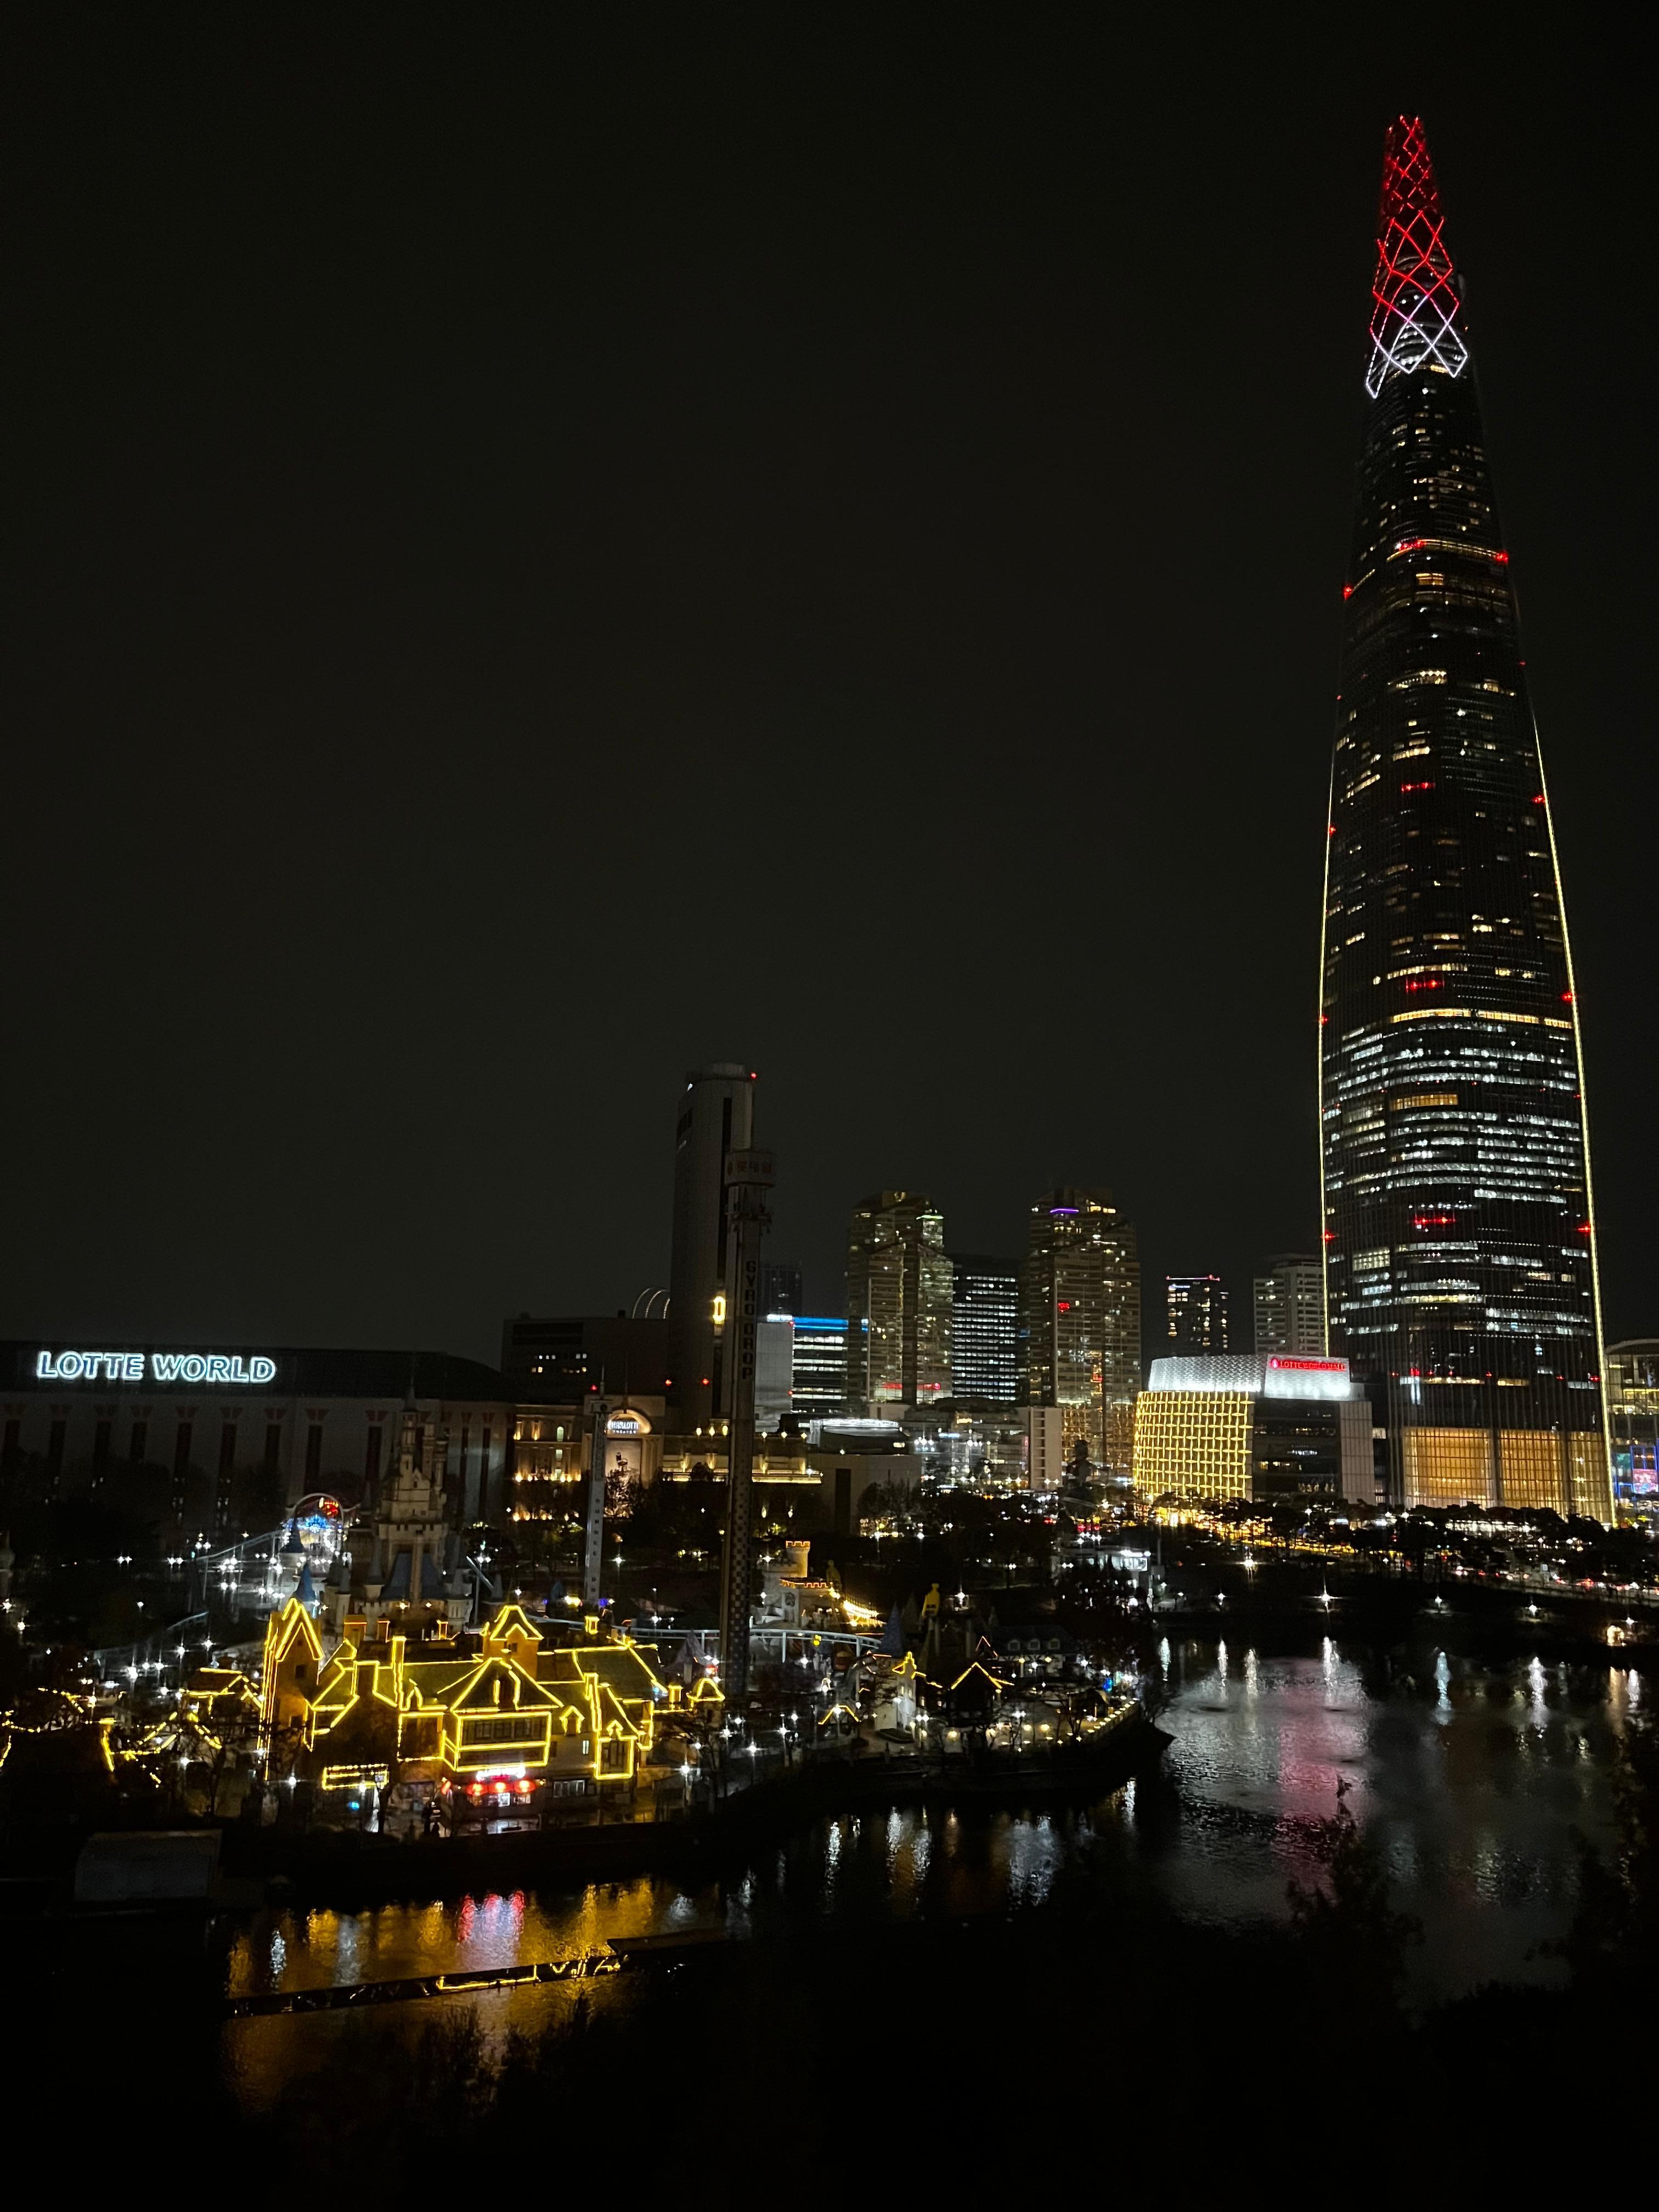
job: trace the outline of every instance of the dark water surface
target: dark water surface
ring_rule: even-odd
[[[913,1811],[824,1820],[756,1861],[738,1877],[692,1889],[658,1878],[356,1911],[263,1911],[236,1925],[224,1965],[227,1993],[332,1984],[568,1955],[619,1936],[713,1926],[763,1937],[772,1918],[817,1916],[837,1923],[1042,1907],[1060,1875],[1109,1881],[1157,1895],[1187,1916],[1235,1923],[1284,1915],[1287,1884],[1316,1870],[1316,1824],[1335,1810],[1339,1779],[1358,1820],[1382,1845],[1400,1903],[1425,1925],[1412,1976],[1419,1997],[1453,1996],[1489,1978],[1552,1980],[1560,1971],[1537,1947],[1564,1931],[1577,1898],[1577,1833],[1600,1844],[1608,1836],[1607,1760],[1647,1686],[1634,1672],[1525,1662],[1478,1665],[1425,1646],[1404,1660],[1328,1640],[1301,1656],[1267,1656],[1244,1641],[1168,1644],[1160,1651],[1158,1721],[1174,1739],[1162,1768],[1092,1808],[949,1814]],[[345,2014],[240,2021],[228,2029],[229,2057],[243,2092],[257,2104],[346,2049],[397,2041],[444,2007],[472,2006],[490,2034],[557,2017],[576,1999],[576,1985],[557,1984]],[[583,1984],[588,2003],[628,2006],[638,1978]]]
[[[1159,1889],[1182,1912],[1221,1920],[1282,1913],[1287,1882],[1310,1876],[1314,1824],[1334,1809],[1339,1779],[1350,1784],[1349,1806],[1382,1850],[1399,1903],[1422,1921],[1425,1940],[1413,1964],[1419,1996],[1455,1996],[1489,1978],[1553,1979],[1560,1969],[1535,1955],[1539,1944],[1564,1932],[1577,1898],[1578,1835],[1603,1846],[1609,1838],[1608,1765],[1617,1738],[1640,1706],[1645,1685],[1634,1671],[1522,1661],[1492,1665],[1468,1662],[1427,1644],[1402,1662],[1328,1641],[1308,1656],[1266,1657],[1245,1643],[1181,1645],[1162,1655],[1169,1698],[1160,1723],[1175,1737],[1165,1770],[1180,1811],[1151,1845]]]

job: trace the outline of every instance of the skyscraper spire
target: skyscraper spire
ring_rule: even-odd
[[[1390,1495],[1407,1505],[1476,1501],[1612,1516],[1601,1389],[1600,1321],[1577,1018],[1553,833],[1474,378],[1437,193],[1419,123],[1401,118],[1389,127],[1384,156],[1376,296],[1333,763],[1322,962],[1320,1091],[1327,1328],[1330,1345],[1365,1376],[1387,1443]]]
[[[1389,374],[1413,372],[1431,361],[1455,378],[1468,364],[1468,350],[1460,329],[1461,307],[1451,258],[1444,241],[1444,219],[1420,119],[1400,117],[1389,128],[1385,146],[1377,225],[1377,259],[1370,332],[1372,346],[1366,376],[1367,392],[1375,398]]]

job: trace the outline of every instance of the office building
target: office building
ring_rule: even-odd
[[[1611,1447],[1615,1509],[1620,1522],[1652,1526],[1659,1523],[1659,1340],[1625,1340],[1607,1347],[1605,1391]]]
[[[1139,1261],[1135,1234],[1103,1189],[1063,1186],[1047,1194],[1030,1207],[1030,1247],[1019,1271],[1019,1331],[1025,1402],[1061,1409],[1063,1446],[1068,1454],[1078,1436],[1086,1437],[1091,1457],[1111,1474],[1127,1477],[1132,1457],[1133,1405],[1140,1381]]]
[[[794,1316],[792,1334],[791,1409],[802,1423],[845,1416],[848,1411],[848,1325],[844,1316]],[[861,1351],[852,1364],[862,1372],[864,1364]],[[867,1325],[860,1322],[857,1328],[860,1336]]]
[[[951,1392],[953,1270],[944,1244],[943,1216],[928,1197],[918,1193],[889,1189],[866,1199],[854,1210],[849,1230],[846,1309],[849,1323],[868,1324],[849,1339],[849,1348],[860,1355],[859,1372],[848,1372],[848,1402],[871,1415],[896,1404],[922,1406],[944,1399]]]
[[[1016,1405],[1021,1398],[1018,1321],[1018,1262],[981,1255],[952,1255],[951,1395],[957,1400],[987,1404]]]
[[[1269,1259],[1253,1283],[1254,1348],[1258,1354],[1285,1352],[1305,1357],[1322,1356],[1325,1350],[1323,1306],[1323,1268],[1316,1256],[1282,1254]]]
[[[1218,1278],[1212,1275],[1171,1276],[1165,1278],[1167,1353],[1173,1356],[1224,1356],[1229,1351],[1228,1293]]]
[[[1392,1491],[1403,1503],[1547,1505],[1609,1519],[1613,1507],[1601,1407],[1599,1305],[1577,1008],[1553,823],[1522,653],[1510,563],[1494,501],[1462,295],[1421,125],[1402,118],[1387,133],[1355,537],[1346,597],[1330,805],[1322,961],[1321,1126],[1326,1302],[1330,1346],[1369,1378],[1389,1432]]]
[[[706,1425],[721,1407],[720,1350],[726,1292],[726,1218],[724,1176],[728,1154],[750,1149],[753,1143],[755,1074],[736,1063],[717,1063],[708,1069],[688,1073],[677,1118],[668,1327],[671,1395],[685,1427]]]
[[[762,1311],[768,1315],[799,1315],[804,1310],[803,1276],[799,1264],[786,1261],[763,1261],[760,1265],[760,1300]]]
[[[1134,1485],[1148,1503],[1164,1496],[1212,1503],[1245,1499],[1271,1504],[1299,1500],[1375,1502],[1372,1414],[1364,1391],[1344,1359],[1273,1354],[1264,1356],[1177,1356],[1155,1359],[1134,1412]]]
[[[638,1317],[620,1312],[603,1316],[543,1317],[522,1314],[502,1322],[501,1371],[519,1383],[533,1386],[537,1395],[576,1401],[599,1388],[613,1395],[666,1393],[672,1371],[669,1319]]]

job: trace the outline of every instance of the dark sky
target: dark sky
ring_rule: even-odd
[[[1586,1028],[1609,1334],[1659,1330],[1649,1273],[1655,1031],[1651,193],[1644,71],[1614,45],[1529,43],[1512,13],[1498,57],[1364,18],[1312,49],[1208,10],[1133,45],[1125,11],[1006,9],[374,13],[13,11],[1,52],[6,255],[3,1334],[429,1346],[492,1357],[504,1313],[608,1310],[665,1277],[673,1116],[684,1068],[730,1056],[761,1071],[760,1133],[781,1157],[774,1254],[802,1260],[815,1304],[836,1302],[847,1208],[883,1182],[931,1190],[957,1247],[1018,1249],[1027,1204],[1052,1179],[1107,1183],[1139,1224],[1147,1274],[1214,1267],[1244,1290],[1258,1256],[1316,1235],[1314,1046],[1322,842],[1382,131],[1396,108],[1423,112],[1472,299],[1474,343],[1553,786]]]

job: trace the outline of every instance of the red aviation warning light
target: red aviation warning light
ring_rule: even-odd
[[[1386,137],[1378,219],[1377,264],[1373,283],[1374,307],[1370,323],[1371,354],[1365,379],[1368,393],[1375,398],[1391,373],[1411,373],[1431,362],[1453,377],[1462,374],[1470,356],[1457,325],[1461,309],[1449,254],[1443,241],[1444,221],[1420,119],[1400,117],[1390,125]]]

